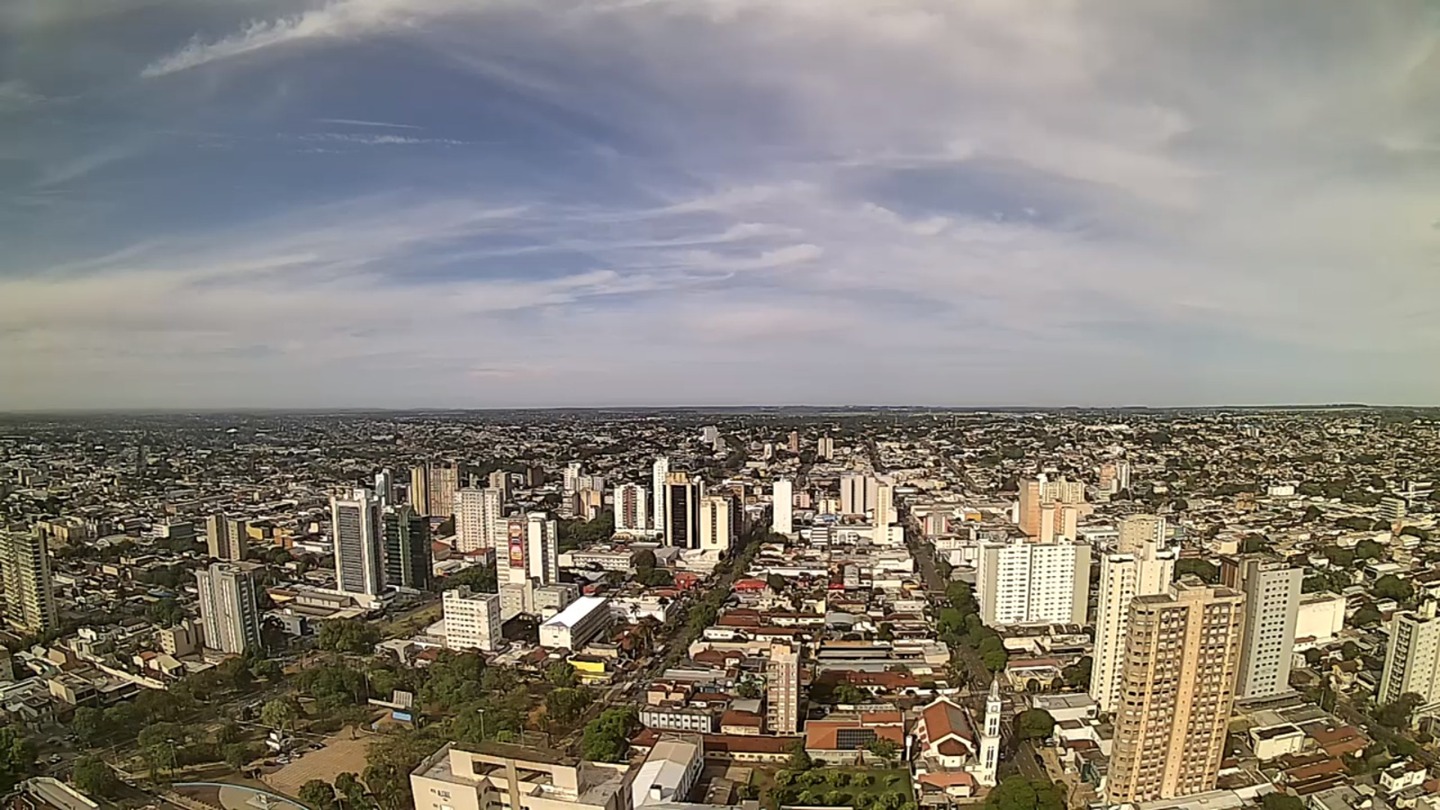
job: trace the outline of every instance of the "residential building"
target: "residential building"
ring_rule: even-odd
[[[668,523],[666,519],[666,503],[668,496],[669,460],[664,457],[659,457],[654,463],[652,469],[652,485],[653,507],[650,518],[652,528],[660,532],[668,532]]]
[[[615,520],[615,531],[620,532],[644,532],[650,530],[648,493],[645,488],[635,484],[623,484],[616,487],[613,494],[613,505]]]
[[[382,591],[383,574],[381,560],[379,503],[368,489],[355,489],[347,496],[331,496],[332,531],[337,590],[344,593],[366,597],[377,597]]]
[[[3,577],[3,588],[7,624],[11,629],[24,633],[41,633],[57,628],[58,619],[46,536],[37,532],[7,532],[0,528],[0,573]]]
[[[1138,596],[1131,603],[1122,687],[1114,717],[1115,733],[1106,792],[1110,804],[1130,804],[1182,797],[1214,790],[1223,756],[1239,668],[1244,617],[1244,594],[1226,587],[1209,587],[1192,580],[1173,585],[1167,594]]]
[[[1396,702],[1403,694],[1412,693],[1420,696],[1422,708],[1440,704],[1440,619],[1437,615],[1437,603],[1433,600],[1427,600],[1415,611],[1396,612],[1390,623],[1390,636],[1376,701],[1380,705]]]
[[[486,550],[497,551],[499,533],[504,524],[503,504],[504,498],[501,490],[493,488],[467,488],[457,490],[455,501],[455,550],[465,554]]]
[[[503,502],[509,501],[511,497],[511,476],[506,470],[497,470],[490,473],[487,479],[487,485],[489,489],[493,489],[499,491]]]
[[[391,508],[383,514],[384,556],[384,584],[389,587],[418,591],[428,590],[432,582],[433,567],[429,519],[415,512],[412,507],[406,505]]]
[[[704,494],[704,483],[684,472],[672,472],[667,474],[664,486],[665,496],[664,516],[664,539],[666,545],[680,548],[695,549],[700,547],[700,501]]]
[[[556,521],[543,512],[532,512],[527,515],[526,523],[527,555],[525,567],[528,579],[539,585],[550,585],[559,581],[558,553],[558,526]]]
[[[238,536],[232,532],[233,523],[224,513],[216,513],[208,516],[206,520],[206,530],[207,550],[210,557],[220,560],[243,560],[247,555],[248,545],[247,538],[243,533]]]
[[[1064,478],[1051,479],[1043,473],[1035,478],[1020,481],[1017,521],[1023,533],[1047,542],[1057,537],[1056,528],[1060,530],[1058,535],[1073,539],[1073,535],[1065,535],[1063,531],[1069,520],[1063,508],[1085,503],[1083,482],[1068,480]],[[1052,511],[1050,537],[1042,533],[1042,522],[1046,506],[1052,506],[1058,504],[1061,508],[1058,516]]]
[[[489,652],[496,651],[502,640],[501,600],[499,594],[481,593],[472,593],[468,587],[461,586],[444,592],[442,601],[446,648],[457,651],[474,649]]]
[[[774,482],[772,490],[772,523],[771,530],[775,533],[783,535],[789,535],[793,533],[793,484],[789,479],[781,478]],[[793,440],[798,434],[791,433]]]
[[[706,551],[728,551],[733,542],[734,532],[732,521],[733,503],[730,498],[718,495],[704,496],[700,502],[700,536],[699,549]]]
[[[858,474],[846,474],[840,478],[840,513],[848,515],[865,515],[873,510],[878,499],[880,481],[870,476]]]
[[[1089,692],[1102,713],[1113,713],[1119,696],[1131,602],[1135,597],[1167,593],[1173,579],[1178,550],[1163,547],[1164,519],[1151,516],[1136,516],[1120,521],[1118,552],[1102,556],[1096,617],[1092,673]]]
[[[202,632],[205,646],[227,654],[242,655],[250,651],[262,649],[262,616],[258,603],[259,584],[255,578],[260,566],[250,563],[214,562],[209,568],[196,571]]]
[[[549,649],[566,649],[578,652],[594,637],[609,629],[613,620],[608,598],[585,596],[574,601],[562,611],[539,626],[539,646]]]
[[[882,482],[876,486],[876,499],[872,508],[873,512],[873,522],[876,528],[877,537],[883,536],[890,525],[895,524],[894,488],[891,484]]]
[[[454,514],[456,493],[466,481],[467,472],[465,464],[455,461],[435,463],[428,463],[411,468],[410,504],[419,512],[428,516],[447,518]]]
[[[832,437],[826,436],[822,436],[817,439],[817,458],[823,460],[832,460],[834,456],[834,441]]]
[[[1223,558],[1221,568],[1222,583],[1243,593],[1245,597],[1240,669],[1235,695],[1237,699],[1267,698],[1290,692],[1289,676],[1296,637],[1296,626],[1301,595],[1302,571],[1283,562],[1259,557]]]
[[[767,724],[770,731],[776,734],[794,734],[798,732],[802,715],[800,709],[800,654],[798,649],[789,645],[777,644],[771,646],[767,674]]]
[[[1084,624],[1086,619],[1091,548],[1087,544],[1067,541],[1046,543],[1016,541],[982,544],[978,553],[976,593],[984,623],[990,626],[1041,624]]]
[[[429,470],[428,465],[419,465],[411,468],[408,492],[409,503],[417,512],[428,516],[430,512],[430,497]]]

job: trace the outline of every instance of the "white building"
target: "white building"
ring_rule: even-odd
[[[890,526],[895,522],[894,489],[890,483],[879,483],[876,488],[876,498],[873,506],[874,518],[873,522],[876,529],[876,537],[887,535]]]
[[[541,585],[549,585],[559,581],[558,555],[558,527],[556,521],[543,512],[532,512],[527,515],[527,542],[528,550],[526,569],[529,579]]]
[[[1302,571],[1279,561],[1256,558],[1243,558],[1238,560],[1226,560],[1222,570],[1225,583],[1245,594],[1240,667],[1235,696],[1240,699],[1267,698],[1290,692],[1289,677],[1296,636],[1296,624],[1302,584]]]
[[[612,616],[608,599],[601,597],[582,596],[539,627],[539,646],[549,649],[565,649],[576,651],[581,649],[592,639],[609,628],[612,622]]]
[[[581,487],[580,479],[582,475],[582,463],[578,461],[568,463],[563,474],[562,483],[565,496],[573,496]]]
[[[614,489],[613,500],[615,531],[620,532],[645,532],[650,530],[648,494],[645,488],[635,484],[621,484]]]
[[[798,731],[801,717],[800,706],[800,653],[793,647],[782,643],[770,646],[770,656],[767,673],[767,720],[769,731],[775,734],[793,734]]]
[[[456,491],[455,526],[456,532],[455,549],[463,554],[484,550],[498,551],[498,536],[504,524],[503,505],[503,494],[500,490],[491,488],[466,488]]]
[[[1306,649],[1325,646],[1337,638],[1344,626],[1345,610],[1347,601],[1344,596],[1327,592],[1318,592],[1309,594],[1302,594],[1297,611],[1295,634],[1297,649]]]
[[[495,652],[502,639],[501,600],[498,594],[472,593],[466,586],[445,591],[442,601],[446,644],[447,649],[459,651],[475,649],[487,652]]]
[[[1096,631],[1090,692],[1101,712],[1112,713],[1118,701],[1124,658],[1130,603],[1138,596],[1166,593],[1174,577],[1177,550],[1164,548],[1165,518],[1149,516],[1136,516],[1120,521],[1118,552],[1102,557],[1096,620]]]
[[[652,469],[652,487],[653,507],[650,517],[650,522],[653,529],[663,533],[668,525],[666,519],[666,487],[669,471],[669,465],[668,458],[660,457],[654,463]]]
[[[1389,643],[1377,697],[1377,704],[1382,705],[1395,702],[1405,693],[1416,693],[1422,698],[1422,707],[1440,703],[1440,620],[1437,616],[1437,602],[1428,599],[1417,611],[1397,612],[1391,620]]]
[[[331,496],[332,529],[337,591],[354,596],[375,598],[382,590],[382,573],[379,502],[369,490],[361,488],[352,491],[349,497]]]
[[[981,545],[978,556],[977,595],[984,624],[991,626],[1050,624],[1081,624],[1085,623],[1088,597],[1090,547],[1086,544],[1066,541],[1049,543],[1019,542],[989,543]]]
[[[790,480],[782,478],[774,482],[772,492],[772,531],[777,534],[790,535],[793,531],[793,484]]]
[[[684,737],[665,737],[657,741],[636,771],[631,787],[632,807],[637,808],[648,805],[664,805],[668,808],[685,806],[704,769],[704,756],[703,739],[698,735],[688,735]]]
[[[700,504],[700,542],[699,546],[702,551],[728,551],[732,544],[734,535],[734,528],[732,524],[732,501],[726,496],[713,495],[702,498]]]
[[[215,562],[209,568],[196,571],[199,598],[198,603],[205,646],[229,654],[241,654],[262,648],[262,619],[257,600],[258,586],[255,579],[256,564]]]
[[[878,498],[879,482],[874,477],[858,474],[846,474],[840,478],[840,510],[843,515],[864,515],[874,509]]]

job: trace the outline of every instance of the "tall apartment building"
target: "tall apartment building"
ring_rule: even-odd
[[[428,465],[420,465],[410,468],[410,480],[407,494],[409,504],[417,513],[428,516],[430,512],[430,481]]]
[[[800,435],[797,430],[789,433],[787,440],[787,449],[790,454],[798,454],[800,450]]]
[[[1089,692],[1101,712],[1113,715],[1120,693],[1130,606],[1135,597],[1167,593],[1173,581],[1178,549],[1163,547],[1164,518],[1143,515],[1123,519],[1120,523],[1119,551],[1102,557],[1097,609],[1092,674]]]
[[[1130,469],[1129,462],[1123,459],[1103,463],[1098,470],[1098,488],[1100,492],[1111,495],[1130,488]]]
[[[384,584],[388,587],[419,591],[427,590],[432,583],[433,567],[429,519],[416,513],[409,505],[389,508],[383,513]]]
[[[0,529],[0,578],[3,582],[7,626],[23,633],[42,633],[58,627],[58,620],[46,537],[40,532],[8,532]]]
[[[206,520],[206,530],[207,550],[210,557],[220,560],[243,560],[247,556],[248,540],[245,534],[234,531],[244,527],[244,521],[231,521],[224,513],[217,513],[208,516]]]
[[[196,571],[199,599],[198,603],[205,647],[225,653],[239,655],[262,647],[262,617],[258,602],[259,585],[256,579],[257,565],[248,563],[214,562],[209,568]]]
[[[1221,575],[1223,584],[1245,594],[1243,635],[1240,668],[1235,694],[1238,699],[1267,698],[1291,692],[1289,677],[1295,642],[1297,620],[1301,596],[1302,571],[1279,561],[1256,557],[1222,558]]]
[[[979,550],[976,593],[984,623],[991,626],[1050,624],[1083,624],[1086,619],[1091,548],[1088,544],[1072,542],[1043,543],[1019,541],[1015,542],[983,544]]]
[[[563,474],[562,480],[563,492],[566,497],[573,496],[581,487],[580,480],[582,476],[582,462],[575,461],[568,463]]]
[[[772,521],[771,530],[777,534],[788,535],[793,532],[793,484],[790,480],[782,478],[774,482],[772,492]]]
[[[371,597],[378,596],[382,590],[382,572],[379,504],[371,492],[365,489],[355,489],[347,496],[331,496],[332,529],[337,591],[353,595]]]
[[[494,652],[502,641],[501,598],[498,594],[482,593],[472,593],[469,588],[463,586],[445,591],[442,602],[446,649],[459,651],[476,649],[487,652]]]
[[[823,460],[832,460],[834,456],[834,441],[832,437],[826,436],[822,436],[817,439],[817,458]]]
[[[429,516],[447,518],[454,514],[456,493],[466,482],[467,473],[466,466],[459,462],[424,463],[411,469],[410,503],[417,512]]]
[[[879,483],[876,489],[876,499],[873,507],[873,523],[882,533],[885,528],[895,523],[894,486],[888,483]]]
[[[700,525],[699,548],[706,551],[727,552],[731,546],[734,536],[734,527],[732,521],[733,503],[730,498],[719,495],[711,495],[701,498],[699,521]]]
[[[532,582],[542,586],[554,584],[559,581],[558,554],[558,526],[556,521],[543,512],[532,512],[527,515],[526,526],[527,553],[526,566],[527,577]]]
[[[1380,519],[1392,523],[1399,522],[1406,517],[1408,510],[1408,504],[1404,498],[1391,495],[1380,498],[1377,511]]]
[[[668,495],[667,486],[669,471],[669,462],[667,457],[659,457],[654,463],[652,469],[652,485],[651,494],[653,498],[653,506],[650,519],[652,528],[657,531],[666,532],[668,527],[665,508]]]
[[[503,492],[493,488],[462,488],[456,493],[455,510],[456,550],[464,554],[485,550],[499,550],[499,534],[503,527]]]
[[[664,534],[665,544],[669,546],[692,549],[700,547],[700,502],[704,494],[704,483],[684,472],[669,472],[665,481]]]
[[[767,725],[770,732],[776,734],[793,734],[798,732],[801,717],[800,708],[800,651],[789,645],[777,644],[771,646],[767,674]]]
[[[634,484],[623,484],[615,487],[613,494],[614,523],[617,532],[643,532],[650,530],[648,494],[644,487]]]
[[[1063,507],[1084,504],[1084,484],[1079,481],[1069,481],[1065,478],[1051,479],[1042,474],[1033,479],[1021,480],[1019,487],[1019,497],[1017,521],[1024,534],[1049,542],[1057,536],[1074,536],[1063,534],[1068,520]],[[1060,508],[1058,515],[1052,510],[1049,536],[1045,536],[1042,524],[1047,506],[1053,506],[1058,504]]]
[[[374,492],[381,505],[382,511],[388,507],[396,505],[394,474],[388,467],[376,473],[374,480]]]
[[[1167,594],[1136,597],[1131,604],[1121,691],[1114,717],[1115,735],[1107,787],[1107,801],[1112,804],[1128,804],[1175,798],[1214,790],[1222,759],[1240,662],[1245,595],[1230,588],[1205,586],[1192,581],[1174,585]]]
[[[490,473],[487,479],[487,484],[488,488],[498,490],[501,494],[502,502],[510,501],[511,495],[511,477],[508,471],[502,470],[497,470]]]
[[[1391,620],[1390,637],[1376,701],[1381,705],[1395,702],[1405,693],[1415,693],[1422,698],[1422,707],[1440,703],[1440,619],[1437,615],[1437,602],[1427,599],[1418,610],[1397,612]]]
[[[857,474],[846,474],[840,478],[840,510],[842,514],[853,514],[862,515],[874,510],[879,494],[879,481],[873,477]]]

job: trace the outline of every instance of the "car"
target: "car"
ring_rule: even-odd
[[[63,761],[63,757],[58,754],[53,754],[48,758],[48,762],[53,765],[59,763]]]

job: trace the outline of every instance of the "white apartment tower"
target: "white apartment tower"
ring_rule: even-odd
[[[1090,547],[1084,543],[1066,542],[1042,543],[1020,541],[1005,543],[991,543],[980,546],[977,576],[977,594],[983,622],[989,626],[1052,624],[1083,624],[1086,618],[1089,579]]]
[[[700,500],[700,536],[699,548],[704,551],[712,551],[727,552],[731,546],[733,539],[732,510],[732,500],[726,496],[713,495],[704,497]]]
[[[1130,606],[1135,597],[1167,593],[1173,580],[1178,551],[1164,548],[1165,518],[1141,515],[1122,519],[1119,529],[1120,539],[1117,552],[1102,557],[1095,627],[1096,631],[1090,692],[1101,712],[1111,714],[1115,710],[1121,686]]]
[[[13,629],[26,633],[41,633],[57,628],[58,622],[46,536],[39,532],[7,532],[0,528],[0,572],[3,576],[3,586],[7,624]]]
[[[667,525],[665,508],[666,504],[666,485],[669,473],[669,462],[667,457],[659,457],[654,463],[652,469],[652,486],[653,508],[651,512],[651,525],[655,530],[663,532]]]
[[[474,593],[464,586],[445,591],[443,598],[443,612],[446,648],[459,651],[476,649],[490,653],[496,650],[502,638],[501,598],[498,594]]]
[[[874,509],[878,498],[879,481],[869,476],[858,474],[847,474],[840,478],[840,510],[842,514],[864,515]]]
[[[503,505],[503,493],[497,488],[464,488],[456,492],[455,508],[456,550],[463,554],[486,550],[495,550],[498,556],[499,536],[504,524]]]
[[[770,732],[776,734],[793,734],[798,731],[800,719],[800,653],[790,645],[777,644],[770,647],[770,658],[767,671],[767,722]]]
[[[615,520],[615,531],[620,532],[644,532],[650,530],[648,493],[644,487],[634,484],[621,484],[614,489],[613,504]]]
[[[526,570],[528,579],[541,585],[551,585],[559,581],[558,557],[558,527],[556,521],[543,512],[532,512],[527,515],[527,551]]]
[[[873,507],[873,521],[877,531],[877,537],[885,534],[885,528],[895,523],[894,488],[890,483],[879,483],[876,488],[876,498]]]
[[[368,489],[354,489],[348,496],[331,496],[332,531],[337,591],[347,594],[370,597],[377,597],[382,591],[382,567],[380,533],[381,519],[378,502]]]
[[[261,635],[262,618],[258,605],[258,584],[254,576],[258,567],[254,564],[217,562],[206,569],[196,571],[200,611],[205,647],[229,654],[241,654],[260,648],[263,644]]]
[[[1301,593],[1302,571],[1279,561],[1253,557],[1224,560],[1221,568],[1223,584],[1243,593],[1245,597],[1240,666],[1235,695],[1239,699],[1268,698],[1291,692],[1289,679]]]
[[[1397,612],[1391,620],[1389,643],[1376,701],[1381,705],[1395,702],[1405,693],[1415,693],[1422,698],[1422,708],[1440,703],[1440,619],[1437,615],[1437,602],[1428,599],[1415,611]]]
[[[777,534],[790,535],[793,531],[793,485],[790,480],[782,478],[776,480],[773,485],[772,496],[772,531]]]

